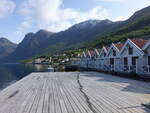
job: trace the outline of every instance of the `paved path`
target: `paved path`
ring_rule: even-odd
[[[91,72],[86,72],[82,73],[76,72],[56,72],[54,73],[33,73],[21,80],[12,85],[0,92],[0,113],[150,113],[150,109],[144,107],[141,104],[150,102],[150,83],[146,83],[138,81],[127,79],[112,76],[99,73]]]

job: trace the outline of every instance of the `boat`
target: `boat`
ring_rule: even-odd
[[[49,66],[48,69],[49,72],[55,72],[55,69],[53,67]]]

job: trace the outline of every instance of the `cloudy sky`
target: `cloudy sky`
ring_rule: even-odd
[[[39,30],[40,29],[45,29],[53,32],[57,32],[63,30],[64,30],[76,23],[77,23],[90,19],[97,19],[101,20],[105,19],[109,19],[113,21],[124,20],[130,17],[134,12],[150,5],[150,0],[0,0],[0,37],[6,37],[10,40],[16,43],[19,43],[23,38],[26,33],[31,32],[35,32]]]

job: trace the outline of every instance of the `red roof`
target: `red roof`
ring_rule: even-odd
[[[110,47],[106,47],[104,48],[108,51]]]
[[[101,49],[97,48],[99,49],[95,49],[96,54],[100,54],[99,53]]]
[[[93,50],[89,50],[90,55],[93,56],[94,55],[94,51]]]
[[[121,50],[124,44],[122,43],[116,43],[118,44],[113,44],[120,50]]]
[[[149,40],[137,39],[132,39],[131,41],[135,44],[140,48],[142,48],[148,41]]]

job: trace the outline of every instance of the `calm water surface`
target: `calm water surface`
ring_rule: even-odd
[[[4,89],[4,88],[13,83],[21,79],[27,75],[33,72],[47,72],[48,70],[48,65],[34,65],[30,64],[26,65],[22,64],[0,64],[0,90]]]

